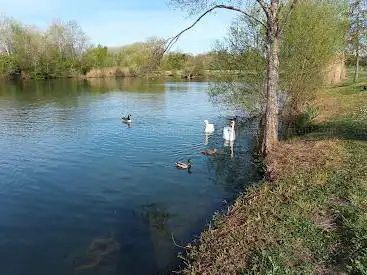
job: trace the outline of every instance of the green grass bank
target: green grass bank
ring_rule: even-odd
[[[319,107],[320,112],[311,129],[306,134],[283,141],[276,149],[271,157],[276,173],[276,181],[272,184],[264,181],[239,196],[226,214],[215,216],[207,230],[202,233],[199,239],[187,247],[181,272],[185,274],[367,274],[367,91],[363,91],[363,85],[367,85],[366,76],[362,76],[365,81],[354,85],[348,80],[341,85],[326,88],[318,93],[318,97],[314,104]]]

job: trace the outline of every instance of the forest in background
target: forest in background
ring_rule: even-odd
[[[45,31],[41,31],[38,27],[25,24],[9,17],[3,16],[0,20],[0,74],[12,78],[20,77],[24,79],[42,79],[76,77],[113,77],[136,76],[144,74],[150,69],[152,57],[155,50],[164,44],[162,39],[151,37],[145,41],[118,47],[107,47],[100,44],[96,45],[91,44],[87,35],[76,21],[63,22],[59,19],[52,22]],[[231,69],[230,64],[225,66],[217,62],[220,52],[214,51],[209,53],[196,55],[182,52],[172,52],[165,54],[159,65],[155,70],[169,76],[187,76],[192,77],[202,75],[208,70]]]
[[[9,17],[3,16],[0,20],[0,74],[9,78],[38,79],[64,78],[71,77],[124,77],[145,75],[150,70],[151,62],[155,50],[164,44],[162,39],[153,37],[143,41],[119,47],[108,47],[101,45],[93,45],[77,21],[66,21],[56,20],[50,24],[46,30],[42,31],[38,27],[25,24]],[[233,55],[239,55],[241,60],[244,53],[234,53],[227,48],[220,47],[218,42],[211,52],[197,55],[181,52],[170,52],[165,54],[155,71],[161,75],[170,76],[178,76],[190,78],[209,74],[214,71],[238,71],[238,59]],[[346,54],[346,65],[354,66],[354,56]],[[363,67],[367,65],[367,57],[362,57],[359,64]]]

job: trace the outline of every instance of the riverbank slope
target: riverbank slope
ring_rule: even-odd
[[[363,85],[367,85],[367,81],[354,84],[347,81],[340,85],[321,90],[315,103],[320,109],[320,114],[312,128],[307,134],[284,141],[276,149],[271,158],[276,168],[276,178],[274,183],[262,182],[256,187],[239,196],[226,214],[215,216],[210,226],[195,243],[188,245],[183,274],[343,274],[347,273],[366,274],[367,269],[367,91],[363,91]]]

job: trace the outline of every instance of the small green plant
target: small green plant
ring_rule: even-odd
[[[257,173],[261,176],[265,176],[266,172],[266,164],[264,159],[262,155],[259,153],[255,151],[254,150],[253,157],[253,162],[254,168],[255,168]]]
[[[311,127],[312,123],[319,113],[319,108],[310,106],[308,106],[304,111],[304,112],[297,116],[294,123],[295,129],[298,135],[299,134],[300,134]]]

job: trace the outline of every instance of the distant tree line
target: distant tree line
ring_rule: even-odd
[[[56,21],[51,24],[45,32],[42,32],[34,26],[28,26],[10,18],[4,17],[0,19],[0,73],[7,74],[12,77],[26,73],[33,78],[47,78],[68,75],[82,70],[85,65],[85,54],[89,47],[87,37],[80,27],[75,21],[71,21],[64,23],[60,21]]]
[[[153,51],[162,44],[162,40],[155,38],[148,39],[144,42],[140,42],[116,48],[109,48],[102,45],[92,45],[87,35],[76,21],[63,22],[59,20],[52,22],[44,32],[35,26],[27,25],[8,17],[4,16],[0,20],[0,74],[12,78],[20,77],[24,78],[43,79],[67,77],[74,77],[87,74],[92,70],[100,70],[104,68],[122,68],[127,69],[135,75],[141,74],[149,69],[151,62]],[[175,72],[179,71],[183,74],[201,75],[205,71],[215,67],[213,58],[216,54],[194,55],[178,52],[170,52],[165,55],[157,70]]]

